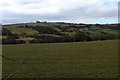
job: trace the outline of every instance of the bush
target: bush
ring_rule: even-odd
[[[73,38],[75,42],[86,41],[91,41],[92,40],[89,34],[81,32],[82,31],[78,31],[78,33],[77,31]]]
[[[4,28],[2,28],[2,35],[9,36],[7,35],[12,35],[12,34],[8,29]]]
[[[2,44],[24,44],[26,42],[22,40],[9,39],[2,39]]]
[[[40,33],[49,34],[53,34],[60,35],[60,33],[52,28],[48,26],[34,26],[36,27],[32,27],[32,29],[36,30]]]

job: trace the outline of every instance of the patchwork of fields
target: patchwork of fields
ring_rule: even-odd
[[[2,39],[2,44],[17,44],[40,43],[50,43],[67,42],[74,42],[89,41],[106,40],[118,39],[120,38],[119,35],[120,30],[118,26],[118,24],[80,24],[72,23],[54,22],[41,22],[37,21],[34,23],[26,23],[14,24],[2,25],[2,36],[1,34],[0,39]]]
[[[86,42],[66,43],[54,43],[34,44],[28,44],[8,45],[3,45],[3,55],[10,58],[11,59],[3,58],[3,78],[5,78],[9,76],[11,78],[114,78],[117,76],[118,68],[117,69],[118,63],[118,51],[117,40],[107,40],[105,41],[100,41]]]

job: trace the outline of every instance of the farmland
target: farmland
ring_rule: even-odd
[[[5,78],[9,76],[9,78],[116,78],[117,76],[118,69],[117,67],[118,55],[117,51],[118,52],[117,40],[106,40],[104,41],[98,41],[84,42],[80,42],[60,43],[53,43],[33,44],[21,44],[11,45],[13,44],[7,45],[3,45],[3,55],[9,58],[11,59],[9,59],[3,58],[3,78]]]
[[[120,30],[118,26],[118,24],[77,24],[73,23],[53,22],[42,22],[36,21],[36,23],[24,23],[18,24],[2,25],[2,44],[17,44],[40,43],[53,43],[70,42],[76,42],[89,41],[106,40],[120,39],[119,34]]]

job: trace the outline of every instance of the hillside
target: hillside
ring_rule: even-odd
[[[120,30],[117,25],[118,24],[75,24],[71,23],[57,22],[52,23],[48,22],[41,22],[37,21],[36,23],[23,23],[19,24],[3,25],[2,35],[3,43],[4,44],[11,44],[15,42],[16,43],[42,43],[65,42],[72,42],[87,41],[98,40],[115,39],[119,37],[117,37],[119,34]]]

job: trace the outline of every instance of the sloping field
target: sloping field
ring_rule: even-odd
[[[14,34],[28,34],[31,35],[39,33],[38,32],[32,29],[28,29],[20,28],[10,28],[9,30]]]
[[[117,69],[118,57],[118,51],[117,40],[109,40],[105,41],[101,41],[87,42],[65,43],[57,43],[35,44],[31,44],[11,45],[3,45],[3,54],[5,58],[3,58],[3,77],[6,78],[6,77],[13,78],[114,78],[117,76],[117,72],[118,68]]]

